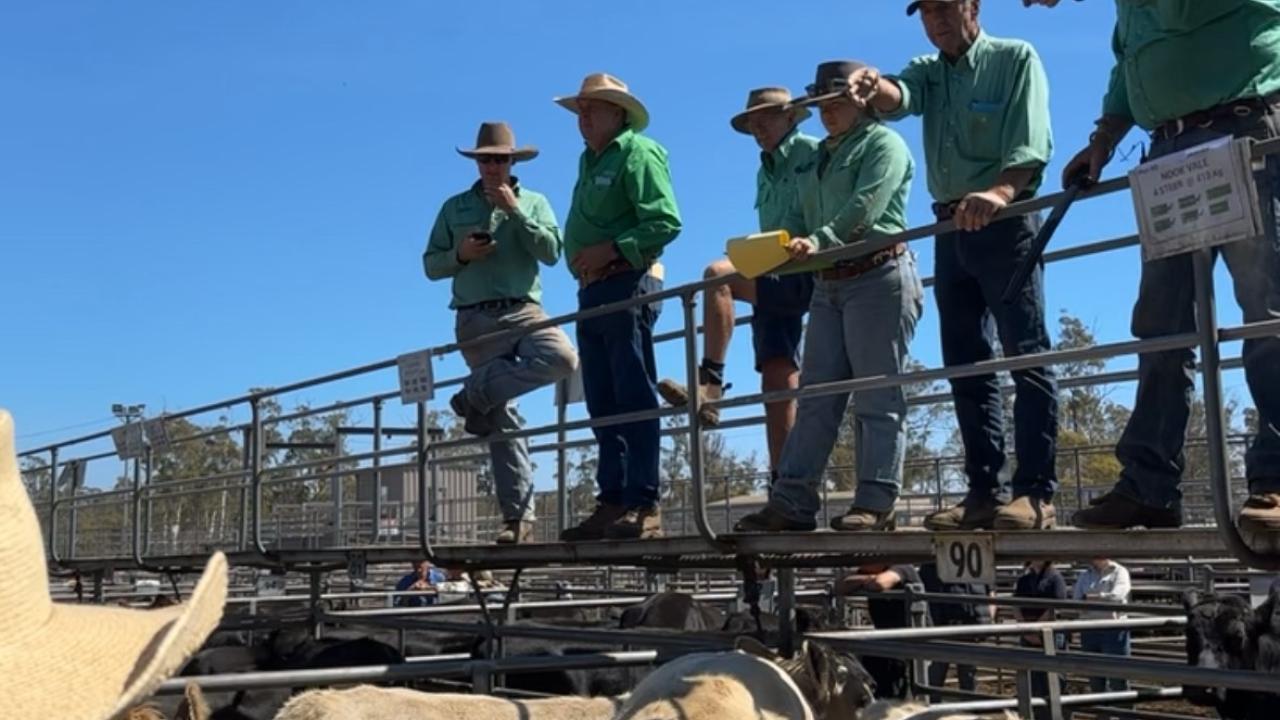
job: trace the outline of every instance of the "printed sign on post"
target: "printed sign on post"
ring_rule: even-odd
[[[1252,178],[1251,140],[1224,138],[1144,163],[1130,172],[1131,190],[1138,222],[1144,262],[1260,236],[1263,232],[1256,186]]]
[[[569,376],[556,384],[556,405],[567,405],[584,402],[584,395],[583,381],[580,364]]]
[[[937,536],[934,540],[935,560],[939,578],[943,583],[995,585],[995,564],[994,541],[992,536],[983,534],[946,534]]]
[[[160,451],[167,450],[171,444],[171,439],[168,432],[165,415],[163,415],[144,421],[143,424],[147,441],[155,450]]]
[[[143,453],[145,447],[143,425],[139,421],[115,428],[110,432],[118,456],[121,460],[139,458]]]
[[[430,349],[401,355],[397,359],[401,403],[407,405],[426,402],[434,398],[434,385],[432,367],[432,359]]]

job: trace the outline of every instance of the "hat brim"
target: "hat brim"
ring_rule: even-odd
[[[219,624],[227,595],[227,560],[221,552],[211,556],[190,599],[181,605],[154,611],[56,603],[42,628],[4,650],[0,663],[7,670],[0,679],[5,705],[13,716],[110,720],[149,697],[162,681],[176,674]]]
[[[462,156],[474,159],[480,156],[505,155],[510,156],[516,163],[535,159],[539,154],[537,147],[529,146],[513,149],[509,147],[498,147],[481,147],[469,149],[456,148],[457,152]]]
[[[610,103],[623,108],[628,116],[628,123],[631,129],[638,132],[648,127],[649,123],[649,113],[641,101],[636,97],[625,92],[609,89],[604,89],[578,95],[553,98],[554,102],[575,114],[579,113],[578,102],[583,99],[598,100]]]
[[[827,101],[844,97],[848,97],[848,91],[837,91],[839,92],[828,93],[816,96],[805,96],[796,100],[791,103],[791,107],[804,108],[813,106]]]
[[[792,111],[794,124],[798,125],[808,119],[811,115],[811,111],[804,107],[791,103],[765,103],[748,108],[734,116],[730,122],[732,128],[736,131],[743,134],[751,134],[747,126],[747,120],[752,114],[771,109],[788,110]]]
[[[909,4],[906,10],[906,14],[910,16],[914,15],[925,0],[916,0]],[[957,0],[935,0],[942,2],[954,2]]]

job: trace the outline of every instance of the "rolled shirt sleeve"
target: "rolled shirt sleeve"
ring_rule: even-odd
[[[1007,107],[1003,137],[1004,144],[1002,169],[1032,168],[1047,165],[1052,153],[1052,136],[1049,115],[1049,84],[1042,62],[1033,48],[1027,44],[1025,59],[1019,66]]]

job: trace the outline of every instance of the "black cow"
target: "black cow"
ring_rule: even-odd
[[[695,632],[720,630],[725,622],[725,614],[718,609],[699,602],[689,595],[673,592],[663,592],[652,596],[634,606],[629,607],[624,611],[618,626],[623,629],[640,628],[665,629]]]
[[[1206,594],[1190,591],[1182,598],[1187,611],[1186,646],[1189,665],[1213,669],[1250,670],[1280,676],[1280,581],[1272,586],[1266,603],[1254,610],[1245,598],[1234,596]],[[1267,720],[1276,717],[1276,703],[1280,701],[1280,695],[1249,691],[1191,686],[1185,686],[1183,695],[1194,704],[1215,708],[1224,720]]]

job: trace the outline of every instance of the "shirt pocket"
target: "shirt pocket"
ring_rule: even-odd
[[[618,200],[623,197],[623,180],[620,170],[612,168],[597,170],[586,175],[580,182],[580,190],[583,201],[583,211],[589,220],[598,225],[610,225],[629,205]]]
[[[968,113],[966,146],[970,155],[983,159],[998,159],[1003,145],[1002,135],[1003,131],[1002,123],[1005,107],[1004,101],[987,101],[975,100],[969,103]]]

